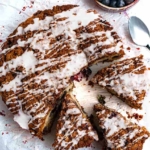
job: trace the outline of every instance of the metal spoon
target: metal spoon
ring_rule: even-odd
[[[128,24],[129,28],[129,31],[132,39],[134,43],[141,46],[146,46],[150,51],[150,44],[149,46],[150,42],[150,33],[147,27],[142,20],[141,21],[138,17],[132,16],[129,20]]]

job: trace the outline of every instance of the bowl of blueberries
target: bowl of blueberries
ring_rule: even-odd
[[[136,4],[139,0],[95,0],[96,2],[102,9],[116,12],[123,11],[127,9]]]

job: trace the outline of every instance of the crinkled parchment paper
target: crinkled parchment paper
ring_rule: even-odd
[[[124,42],[128,44],[134,48],[126,54],[125,58],[132,57],[138,55],[142,53],[146,56],[149,61],[150,59],[150,52],[146,48],[140,47],[140,50],[133,44],[129,35],[128,28],[128,17],[134,15],[139,17],[150,27],[150,20],[148,14],[150,14],[149,5],[150,7],[150,0],[141,0],[133,7],[125,12],[119,13],[112,13],[101,10],[99,8],[93,0],[34,0],[36,1],[28,0],[0,0],[0,46],[4,42],[9,34],[16,28],[18,24],[25,20],[38,10],[42,10],[50,8],[55,5],[64,4],[64,3],[69,4],[69,3],[76,4],[80,5],[82,7],[89,8],[93,8],[97,10],[103,17],[110,21],[118,33],[124,40]],[[45,136],[44,137],[45,140],[43,142],[36,137],[31,136],[29,132],[24,130],[20,128],[18,124],[13,121],[13,117],[6,107],[4,103],[0,100],[0,150],[51,150],[55,149],[51,146],[54,140],[55,130],[55,124],[53,127],[52,132]],[[137,113],[143,115],[143,119],[139,121],[133,118],[130,120],[137,123],[140,125],[145,125],[150,132],[150,93],[147,94],[143,106],[143,110],[138,110],[132,109],[114,96],[111,96],[109,93],[97,86],[93,88],[89,87],[87,83],[84,79],[81,83],[75,82],[75,86],[74,93],[82,106],[84,107],[89,116],[92,112],[92,107],[97,101],[97,95],[102,94],[106,96],[106,105],[117,110],[125,116],[127,116],[128,111],[131,115]],[[93,74],[97,72],[100,69],[104,67],[109,65],[109,63],[105,63],[103,64],[101,63],[92,67]],[[101,144],[100,142],[94,142],[88,150],[100,150]],[[143,150],[149,150],[150,144],[150,138],[144,144]]]

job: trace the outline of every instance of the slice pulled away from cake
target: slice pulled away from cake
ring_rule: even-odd
[[[99,85],[105,88],[111,93],[115,95],[126,103],[133,108],[137,109],[141,109],[146,93],[149,91],[150,87],[148,83],[148,81],[150,78],[150,71],[147,62],[144,60],[143,55],[139,55],[139,56],[124,60],[117,62],[97,72],[97,74],[92,78],[91,82]]]
[[[103,134],[106,144],[106,148],[104,149],[111,150],[142,150],[145,140],[149,137],[149,133],[145,127],[141,127],[128,121],[119,113],[114,110],[107,107],[101,104],[96,104],[94,107],[94,120],[95,124],[100,132],[103,132]]]
[[[63,150],[61,149],[70,150],[74,150],[80,148],[89,147],[94,140],[98,141],[98,136],[96,132],[93,128],[87,116],[75,98],[71,93],[67,93],[63,100],[62,104],[61,113],[60,111],[59,118],[57,123],[56,132],[56,137],[55,141],[53,145],[55,148],[55,150]]]

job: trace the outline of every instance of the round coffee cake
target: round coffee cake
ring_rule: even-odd
[[[14,114],[14,119],[22,128],[30,130],[31,134],[35,135],[42,139],[44,131],[46,132],[50,127],[59,105],[61,96],[63,95],[64,91],[72,87],[72,82],[70,78],[85,68],[100,61],[111,61],[119,58],[124,55],[124,48],[120,38],[109,23],[105,20],[94,10],[81,9],[78,5],[63,5],[61,6],[56,6],[51,9],[37,12],[31,17],[24,22],[20,24],[8,38],[2,47],[2,51],[0,55],[0,86],[2,98],[11,112]]]

